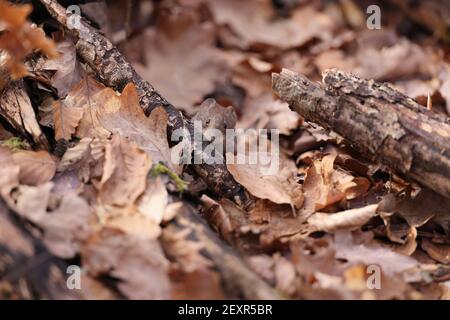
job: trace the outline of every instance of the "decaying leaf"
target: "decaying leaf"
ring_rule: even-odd
[[[14,153],[12,157],[14,162],[20,167],[19,177],[20,183],[30,185],[40,185],[50,181],[53,177],[56,171],[56,165],[55,161],[49,153],[45,151],[40,151],[36,152],[32,151],[21,150]]]
[[[257,198],[270,200],[275,203],[280,204],[289,204],[298,209],[303,205],[303,195],[301,186],[295,182],[295,166],[292,166],[290,161],[279,161],[282,163],[275,163],[272,155],[259,152],[258,155],[258,163],[254,164],[250,164],[248,158],[245,164],[235,164],[236,160],[233,156],[227,153],[227,168],[233,176],[235,180],[245,187],[251,193]],[[266,166],[263,161],[272,161]],[[261,160],[266,156],[268,158]]]
[[[134,143],[147,153],[154,163],[161,162],[173,171],[179,173],[181,168],[172,162],[171,153],[167,140],[167,123],[168,119],[167,114],[162,107],[154,109],[148,118],[145,116],[144,112],[140,107],[136,89],[133,84],[128,84],[119,97],[112,89],[107,88],[96,94],[94,98],[99,104],[96,109],[96,115],[101,125],[109,131],[122,137]]]
[[[379,205],[370,205],[362,208],[352,209],[349,210],[331,214],[329,214],[318,212],[316,213],[308,219],[308,223],[319,231],[324,231],[331,232],[340,229],[355,229],[359,228],[369,221],[373,217],[375,216],[378,206]]]
[[[3,30],[0,36],[0,51],[6,51],[8,57],[6,65],[14,80],[27,75],[27,69],[22,65],[24,58],[38,48],[50,57],[58,56],[53,43],[50,39],[47,39],[43,30],[39,28],[27,21],[27,16],[32,12],[32,5],[22,5],[20,6],[14,5],[4,0],[0,0],[0,22]]]
[[[53,104],[53,117],[55,133],[55,139],[57,140],[61,139],[70,140],[75,132],[81,119],[83,115],[83,108],[71,108],[66,105],[60,101],[55,101]]]
[[[430,257],[441,263],[446,264],[450,264],[450,245],[448,244],[439,244],[435,243],[425,238],[422,241],[422,248],[428,253]]]
[[[152,164],[150,157],[142,150],[133,143],[114,135],[110,143],[105,145],[105,162],[103,168],[103,173],[102,178],[97,187],[99,190],[99,196],[102,203],[122,207],[133,205],[138,197],[144,192],[147,180],[147,176]]]
[[[58,95],[61,98],[65,98],[71,89],[79,83],[82,77],[82,73],[80,65],[77,59],[76,48],[71,40],[67,40],[56,44],[56,50],[58,53],[58,58],[46,61],[41,67],[42,70],[49,70],[55,72],[51,79],[51,85],[57,89]]]
[[[352,199],[365,193],[368,189],[370,184],[366,178],[356,179],[351,175],[343,171],[334,169],[334,162],[336,158],[336,154],[325,155],[321,160],[315,160],[311,166],[307,171],[307,175],[303,187],[305,194],[305,203],[301,213],[307,216],[313,212],[320,210],[330,205],[338,202],[344,199]]]

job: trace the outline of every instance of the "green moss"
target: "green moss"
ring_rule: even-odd
[[[186,190],[187,186],[186,182],[180,178],[177,174],[172,171],[166,166],[160,163],[157,163],[153,168],[151,173],[153,177],[161,174],[165,174],[173,181],[177,188],[180,193],[182,193]]]
[[[18,137],[13,137],[11,138],[6,140],[0,141],[0,145],[6,146],[7,147],[13,150],[17,150],[24,149],[26,148],[26,144],[23,140]]]

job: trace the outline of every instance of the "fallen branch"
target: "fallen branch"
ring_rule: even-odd
[[[126,85],[131,82],[136,85],[141,105],[147,116],[158,106],[163,106],[168,114],[169,121],[168,126],[168,135],[171,136],[172,131],[181,128],[186,128],[189,132],[193,132],[193,127],[189,120],[178,110],[156,91],[150,83],[142,79],[114,45],[101,33],[80,17],[75,17],[79,23],[70,24],[69,20],[72,16],[56,0],[40,0],[49,12],[67,31],[72,33],[77,38],[76,47],[78,56],[88,64],[98,77],[102,83],[121,92]],[[228,198],[245,207],[250,201],[244,188],[237,183],[224,165],[219,165],[193,164],[192,168],[205,182],[210,189],[217,194]]]
[[[354,148],[374,161],[381,162],[401,175],[412,179],[446,197],[450,197],[450,123],[447,117],[431,112],[408,97],[395,90],[388,85],[365,80],[333,70],[325,72],[322,84],[316,83],[297,73],[284,69],[280,74],[273,74],[273,88],[279,97],[290,104],[290,107],[308,120],[335,131],[350,141]]]
[[[82,20],[75,28],[68,28],[68,17],[65,9],[54,0],[40,0],[45,6],[52,16],[77,37],[76,47],[78,55],[87,63],[103,83],[120,91],[130,82],[136,85],[140,99],[140,105],[145,111],[147,115],[158,106],[163,106],[169,115],[168,134],[179,128],[186,128],[192,133],[193,127],[189,120],[184,117],[182,113],[161,96],[148,82],[142,79],[120,53],[115,46],[97,30]],[[214,262],[215,266],[220,273],[225,283],[234,287],[246,299],[280,299],[281,297],[276,291],[250,269],[238,254],[234,253],[232,249],[223,244],[217,236],[194,214],[180,214],[175,219],[175,223],[182,227],[188,227],[193,230],[195,236],[203,245],[205,254]],[[214,165],[201,164],[192,165],[192,169],[203,179],[211,190],[234,201],[241,206],[247,205],[250,201],[244,188],[237,183],[224,165]]]

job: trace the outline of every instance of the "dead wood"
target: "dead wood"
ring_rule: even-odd
[[[136,84],[141,106],[148,116],[157,106],[163,106],[168,114],[169,119],[168,128],[168,135],[171,136],[172,131],[181,128],[185,128],[192,133],[193,127],[189,120],[178,110],[155,90],[151,84],[141,78],[130,64],[113,44],[101,33],[81,18],[78,23],[72,24],[68,22],[72,14],[66,14],[66,10],[55,0],[41,0],[41,2],[55,19],[63,25],[66,30],[74,34],[77,39],[76,43],[77,53],[81,59],[85,61],[95,73],[102,83],[121,92],[129,82]],[[193,164],[192,168],[205,182],[208,187],[217,194],[229,198],[243,207],[250,202],[244,188],[237,183],[224,165],[219,165]]]
[[[401,175],[412,179],[446,197],[450,197],[450,122],[446,116],[433,113],[410,98],[393,89],[389,85],[366,80],[334,70],[325,72],[322,84],[316,83],[297,73],[284,69],[280,74],[273,74],[273,88],[279,97],[289,103],[291,108],[308,120],[335,131],[351,142],[354,148],[374,161],[381,162]]]
[[[40,0],[52,16],[77,37],[76,47],[78,55],[86,62],[104,84],[120,91],[124,88],[126,84],[131,82],[136,85],[140,100],[140,104],[148,116],[155,107],[163,106],[169,115],[168,134],[170,135],[174,129],[185,128],[190,132],[194,131],[191,122],[178,110],[156,91],[151,84],[141,78],[113,44],[94,28],[83,20],[74,28],[68,29],[68,17],[64,8],[55,1],[51,0]],[[176,223],[180,226],[192,228],[195,237],[203,244],[205,254],[214,262],[215,266],[220,273],[224,282],[236,289],[246,299],[280,299],[281,297],[277,292],[251,270],[242,259],[227,246],[194,214],[184,214],[176,217]],[[213,165],[202,164],[198,165],[192,165],[192,169],[204,180],[210,190],[219,195],[224,196],[243,206],[247,205],[250,201],[244,188],[237,183],[224,165]]]

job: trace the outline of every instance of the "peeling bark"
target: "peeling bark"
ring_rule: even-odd
[[[322,84],[312,82],[303,76],[288,70],[284,70],[279,74],[273,74],[273,88],[279,97],[290,104],[290,107],[308,120],[335,131],[350,141],[354,148],[374,161],[381,162],[401,175],[412,179],[446,197],[450,198],[450,122],[447,117],[433,113],[420,105],[410,98],[393,89],[389,85],[366,80],[334,70],[325,72]]]

